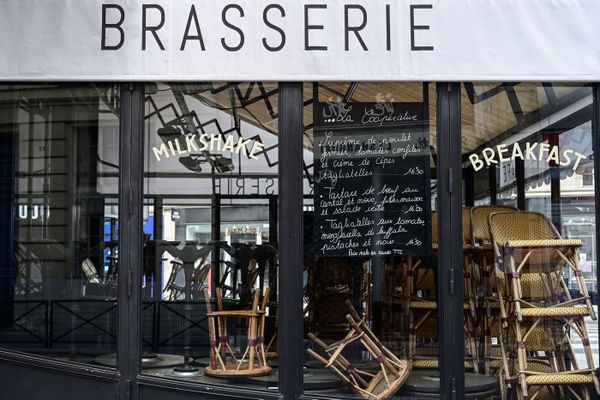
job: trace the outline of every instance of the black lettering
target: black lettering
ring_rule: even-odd
[[[124,9],[120,6],[115,4],[102,4],[102,21],[101,44],[101,50],[117,50],[121,48],[124,43],[125,37],[124,30],[120,27],[124,21],[125,17]],[[106,32],[107,28],[113,29],[117,29],[120,33],[120,37],[119,42],[115,45],[106,45]],[[109,9],[114,9],[119,11],[120,17],[119,21],[115,23],[108,24],[106,21],[107,11]]]
[[[244,189],[245,185],[244,178],[236,178],[235,182],[237,189],[235,195],[239,195],[240,193],[243,195],[245,194],[245,190]]]
[[[361,45],[362,49],[368,52],[368,49],[364,42],[359,33],[367,24],[367,14],[365,9],[360,5],[354,4],[349,5],[344,5],[344,19],[345,41],[345,50],[348,51],[349,49],[349,33],[353,32],[356,37]],[[361,10],[362,15],[362,21],[359,26],[349,27],[349,10],[351,9]]]
[[[254,178],[255,184],[250,187],[257,189],[256,190],[253,194],[259,195],[260,193],[260,179],[258,178]]]
[[[279,51],[285,46],[286,40],[285,32],[279,27],[273,24],[269,21],[267,17],[268,15],[268,11],[275,8],[279,10],[282,17],[285,17],[285,11],[281,5],[277,4],[270,4],[263,10],[263,21],[266,26],[278,32],[281,37],[281,41],[279,45],[275,46],[270,46],[267,42],[266,38],[263,37],[262,40],[263,45],[267,50],[272,52]]]
[[[390,10],[390,6],[388,3],[386,6],[386,50],[389,51],[391,50],[391,23]]]
[[[433,51],[435,47],[431,46],[415,46],[415,30],[428,30],[430,29],[429,25],[415,25],[414,18],[414,9],[431,9],[433,8],[432,4],[421,4],[417,5],[410,5],[410,16],[411,38],[411,51]]]
[[[305,4],[304,9],[304,34],[305,50],[307,51],[316,50],[325,51],[328,49],[327,46],[313,46],[309,44],[309,30],[320,30],[324,29],[324,25],[310,25],[308,19],[308,9],[326,9],[328,5],[324,4]]]
[[[146,33],[151,32],[160,49],[164,51],[165,49],[159,37],[156,32],[163,27],[165,20],[165,16],[164,9],[160,5],[156,4],[143,4],[142,7],[142,51],[146,50]],[[160,22],[158,25],[149,27],[147,25],[147,9],[154,9],[159,10],[160,14]]]
[[[273,195],[274,193],[273,186],[274,188],[274,179],[272,178],[267,178],[266,181],[267,185],[265,189],[265,193],[268,195]]]
[[[241,6],[234,4],[230,4],[225,6],[222,12],[222,21],[224,25],[231,29],[235,31],[239,34],[240,38],[238,45],[234,46],[230,46],[226,43],[225,38],[221,37],[221,42],[224,49],[228,51],[238,51],[243,47],[245,39],[243,31],[238,27],[232,24],[227,20],[226,15],[228,10],[233,8],[239,11],[240,17],[244,17],[244,12]]]
[[[180,51],[184,51],[187,40],[198,40],[202,51],[205,51],[205,47],[200,27],[196,12],[194,4],[190,9],[186,26],[180,49]],[[197,35],[192,36],[189,32],[191,25],[193,19]]]

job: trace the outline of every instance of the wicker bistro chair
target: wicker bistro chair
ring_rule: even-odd
[[[343,339],[330,345],[328,345],[310,332],[308,336],[325,352],[326,358],[309,348],[308,353],[333,373],[361,398],[377,400],[390,398],[401,387],[408,377],[411,370],[411,362],[407,360],[401,360],[382,344],[365,323],[351,305],[351,302],[347,301],[350,312],[346,317],[351,329]],[[377,362],[380,370],[375,374],[364,370],[351,364],[342,353],[346,346],[354,342],[360,342],[364,347]]]
[[[249,310],[223,310],[222,303],[222,289],[216,288],[217,311],[212,311],[210,295],[207,289],[204,291],[207,309],[208,324],[210,340],[210,361],[209,366],[205,368],[206,375],[214,377],[240,377],[261,376],[270,374],[273,370],[267,364],[264,345],[264,336],[266,308],[268,300],[269,291],[267,287],[262,303],[260,303],[260,290],[254,290],[252,306]],[[236,352],[230,343],[227,328],[229,318],[239,318],[247,321],[247,342],[244,351]]]
[[[521,390],[517,391],[519,398],[528,397],[529,386],[594,384],[600,394],[600,386],[596,373],[584,317],[589,316],[596,318],[578,263],[576,249],[581,246],[581,241],[561,238],[556,230],[543,214],[535,212],[501,212],[490,214],[488,222],[496,259],[496,268],[503,272],[504,282],[497,278],[500,287],[510,295],[505,303],[507,316],[506,330],[500,330],[508,352],[503,357],[508,358],[508,354],[516,354],[516,359],[511,359],[509,365],[512,381],[520,384]],[[587,368],[577,365],[570,349],[570,333],[576,334],[582,341],[587,363]],[[562,277],[563,267],[571,270],[576,279],[581,296],[573,299]],[[542,373],[528,369],[529,361],[540,357],[540,352],[550,363],[553,372]],[[571,368],[567,369],[567,364],[564,360],[564,353],[571,354]],[[582,388],[585,397],[589,395],[587,385]],[[571,386],[563,388],[578,396]]]
[[[480,295],[480,301],[477,306],[478,310],[479,341],[481,345],[481,356],[486,374],[497,373],[502,365],[496,356],[501,350],[502,342],[500,338],[501,329],[499,322],[506,328],[507,314],[505,308],[506,295],[503,289],[505,280],[503,272],[499,269],[495,269],[494,252],[488,223],[489,215],[496,212],[518,211],[515,207],[495,205],[486,205],[471,208],[471,231],[470,229],[472,247],[480,249],[473,254],[473,261],[479,272],[479,286],[475,289]],[[498,347],[493,350],[492,346]],[[492,340],[496,342],[493,346]]]
[[[418,338],[427,340],[437,337],[437,310],[436,279],[435,271],[437,259],[436,255],[438,246],[437,213],[432,211],[432,245],[434,257],[429,258],[407,257],[406,269],[405,314],[408,318],[408,356],[413,362],[413,368],[437,369],[438,363],[437,354],[419,354]],[[464,265],[465,295],[464,310],[465,342],[467,358],[465,362],[465,368],[479,372],[477,357],[476,327],[475,323],[476,311],[476,294],[474,290],[473,272],[471,259],[470,226],[470,209],[463,208],[463,244],[465,258]]]

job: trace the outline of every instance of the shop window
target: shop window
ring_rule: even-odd
[[[0,93],[0,227],[0,346],[59,359],[114,367],[117,341],[117,283],[119,275],[118,221],[119,131],[119,87],[111,85],[50,85],[1,85]]]
[[[253,82],[241,83],[207,82],[188,84],[155,83],[146,85],[144,143],[144,253],[143,340],[142,369],[145,374],[218,385],[235,385],[278,390],[278,246],[277,242],[278,214],[278,86],[273,83]]]
[[[437,170],[435,112],[435,85],[422,83],[344,82],[319,82],[304,85],[304,284],[305,369],[303,393],[323,395],[329,397],[384,398],[391,395],[418,396],[425,386],[439,391],[438,325],[436,276],[441,263],[437,256],[439,238],[437,232]],[[464,318],[469,330],[474,328],[474,314],[466,312]],[[475,341],[466,346],[466,353],[475,352]],[[478,368],[469,360],[469,368]]]
[[[462,143],[465,177],[477,176],[477,171],[496,170],[496,189],[490,179],[489,202],[474,202],[475,206],[463,208],[471,217],[471,248],[475,250],[464,262],[475,272],[471,279],[476,294],[478,355],[480,373],[498,378],[502,396],[549,398],[587,397],[596,394],[598,349],[596,322],[597,306],[595,214],[592,138],[592,86],[571,84],[505,83],[490,84],[464,83],[462,87]],[[465,181],[465,188],[476,188],[475,193],[465,193],[465,200],[486,192],[477,184]]]

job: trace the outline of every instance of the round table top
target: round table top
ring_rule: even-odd
[[[184,363],[184,357],[179,355],[165,354],[148,354],[144,353],[142,357],[142,369],[151,368],[157,368],[174,367]],[[117,363],[117,357],[116,352],[95,357],[94,361],[98,364],[109,367],[116,367]]]
[[[440,388],[440,380],[438,371],[428,370],[413,370],[407,380],[398,393],[404,395],[410,394],[429,395],[439,396]],[[480,374],[469,373],[465,373],[465,394],[467,398],[470,395],[487,395],[495,393],[498,389],[498,378]]]

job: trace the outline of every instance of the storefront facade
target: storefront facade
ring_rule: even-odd
[[[474,2],[408,1],[271,2],[252,0],[233,3],[180,1],[26,1],[3,4],[0,22],[0,160],[0,399],[172,399],[455,398],[583,398],[600,396],[598,330],[598,199],[596,154],[600,132],[600,58],[595,41],[600,7],[591,1]]]

